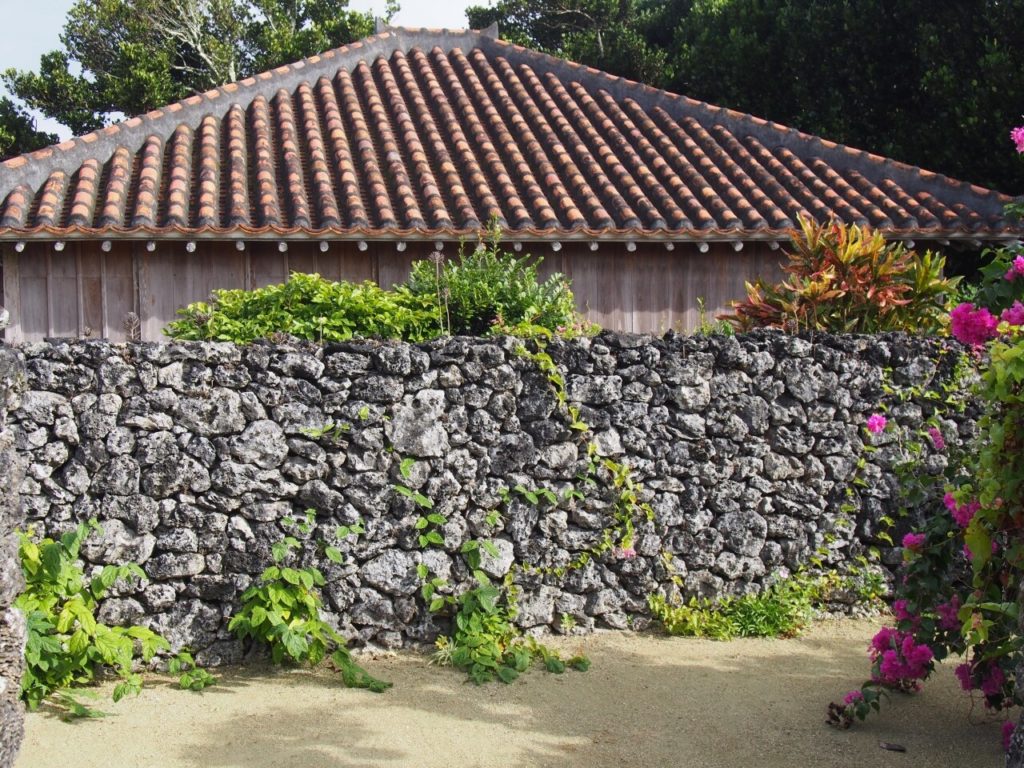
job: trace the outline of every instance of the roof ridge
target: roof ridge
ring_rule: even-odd
[[[187,117],[197,125],[208,112],[198,109],[201,105],[213,104],[219,99],[253,90],[245,105],[261,94],[269,101],[277,90],[284,88],[292,90],[305,80],[313,87],[318,77],[311,82],[301,74],[308,68],[333,59],[364,52],[374,54],[370,63],[381,55],[388,55],[395,48],[382,47],[383,43],[392,40],[400,47],[408,38],[423,38],[433,46],[440,39],[456,38],[463,43],[490,39],[492,29],[482,30],[436,28],[388,27],[382,31],[369,36],[296,61],[194,94],[167,105],[46,147],[19,155],[0,162],[0,173],[15,172],[31,165],[31,161],[54,159],[45,169],[41,168],[34,174],[14,174],[9,185],[12,189],[21,184],[36,186],[55,171],[70,172],[92,156],[104,164],[119,146],[124,146],[133,154],[138,151],[148,136],[165,128],[172,132]],[[94,154],[98,141],[110,146],[106,157]]]

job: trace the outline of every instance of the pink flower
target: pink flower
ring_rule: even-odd
[[[907,533],[902,540],[902,545],[905,549],[916,552],[919,552],[926,540],[926,535],[922,533]]]
[[[853,705],[863,700],[863,693],[859,690],[852,690],[846,694],[843,701],[846,706]]]
[[[873,638],[869,647],[869,653],[873,658],[891,647],[895,638],[900,634],[898,630],[893,627],[882,627]]]
[[[972,668],[970,663],[962,663],[956,667],[954,673],[960,683],[961,687],[964,691],[969,691],[973,688],[972,675]]]
[[[1000,693],[1006,680],[1003,671],[998,665],[993,663],[989,665],[987,672],[982,678],[981,690],[987,696],[994,696]]]
[[[935,427],[931,427],[926,431],[932,442],[934,449],[939,452],[944,451],[946,446],[941,430]]]
[[[617,558],[622,559],[632,559],[636,557],[636,550],[632,547],[620,548],[615,549],[614,553]]]
[[[916,680],[925,678],[931,672],[931,663],[934,657],[932,649],[926,644],[916,644],[912,634],[892,628],[883,628],[873,639],[869,652],[876,666],[873,677],[876,681],[895,686],[905,686]]]
[[[961,303],[950,313],[952,334],[962,343],[973,346],[981,346],[997,335],[998,319],[990,313],[987,308],[976,308],[970,303]]]
[[[867,420],[866,425],[869,432],[876,434],[881,433],[885,428],[887,424],[887,420],[885,416],[879,413],[872,414]]]
[[[1003,723],[1002,728],[1002,740],[1004,751],[1009,751],[1010,742],[1015,729],[1015,724],[1011,721],[1008,720]]]
[[[1014,301],[1013,305],[1002,312],[1000,318],[1011,325],[1016,326],[1024,325],[1024,305],[1019,301]],[[1024,257],[1019,256],[1016,258],[1024,260]]]
[[[954,519],[961,527],[966,528],[970,523],[974,516],[980,508],[980,502],[973,501],[963,505],[959,505],[954,508],[950,508],[951,514]]]
[[[957,501],[955,497],[952,493],[947,492],[943,498],[943,502],[946,507],[951,513],[957,510],[958,505]]]
[[[1008,281],[1013,281],[1019,276],[1024,275],[1024,256],[1018,254],[1003,277]]]
[[[936,611],[939,616],[939,623],[941,628],[947,630],[957,630],[961,627],[958,617],[958,613],[961,606],[959,595],[954,595],[952,599],[947,603],[942,603],[936,607]]]
[[[1010,133],[1010,137],[1013,142],[1018,153],[1024,153],[1024,126],[1019,126],[1012,129]]]

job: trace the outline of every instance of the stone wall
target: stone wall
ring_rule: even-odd
[[[25,625],[22,615],[11,606],[24,584],[17,556],[17,538],[13,532],[22,526],[23,519],[18,497],[21,478],[22,460],[14,451],[15,440],[13,431],[7,427],[9,411],[17,407],[19,394],[24,385],[24,374],[21,360],[13,350],[0,344],[0,768],[12,767],[22,741],[24,708],[19,698],[25,639]]]
[[[173,640],[200,650],[208,661],[233,658],[239,649],[225,629],[241,592],[270,561],[269,546],[284,535],[283,518],[313,509],[318,517],[301,556],[325,571],[328,616],[352,640],[390,647],[433,640],[445,621],[427,613],[418,593],[417,564],[460,586],[471,578],[458,549],[468,538],[493,536],[500,556],[485,558],[484,569],[501,578],[516,560],[548,571],[516,571],[523,628],[557,628],[564,613],[583,629],[644,623],[648,594],[680,584],[683,593],[710,596],[749,592],[800,567],[819,551],[830,564],[848,563],[874,545],[885,549],[881,517],[892,510],[896,443],[891,433],[872,437],[878,450],[863,452],[867,416],[888,402],[890,420],[915,430],[933,413],[934,401],[908,386],[938,389],[953,378],[959,347],[904,336],[803,338],[761,331],[741,337],[653,337],[603,334],[594,339],[551,344],[549,350],[590,432],[573,431],[544,373],[508,339],[454,339],[419,345],[361,342],[328,345],[130,344],[55,341],[22,346],[30,386],[15,417],[18,449],[29,461],[21,496],[29,518],[53,535],[94,516],[105,529],[82,549],[93,565],[126,560],[140,562],[150,578],[106,600],[100,613],[107,622],[147,622]],[[655,518],[637,515],[634,551],[618,543],[580,568],[558,571],[599,545],[614,519],[616,492],[606,469],[584,484],[590,440],[604,456],[631,467]],[[398,484],[427,497],[445,518],[443,547],[420,549],[415,526],[421,511]],[[947,441],[970,435],[975,428],[970,412],[942,424]],[[547,487],[559,497],[534,504],[514,489],[518,486],[528,491]],[[319,554],[325,544],[337,544],[348,560],[338,567]],[[364,521],[366,533],[337,540],[336,527]],[[503,516],[495,532],[484,521],[494,509]],[[936,453],[927,460],[936,471],[944,458]],[[887,385],[906,391],[906,399],[887,393]]]

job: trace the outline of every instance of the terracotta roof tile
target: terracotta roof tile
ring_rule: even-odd
[[[374,37],[212,90],[93,133],[0,164],[0,239],[38,232],[51,236],[131,233],[174,234],[326,233],[434,238],[472,233],[492,218],[519,236],[582,233],[600,237],[782,237],[801,214],[869,223],[900,236],[1011,236],[1021,231],[1003,217],[1005,196],[752,117],[661,91],[497,40],[490,33],[392,29]]]

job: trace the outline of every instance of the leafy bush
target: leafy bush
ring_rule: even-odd
[[[542,259],[517,258],[501,250],[496,229],[489,237],[468,253],[462,247],[455,262],[436,258],[418,261],[413,266],[408,285],[413,294],[434,299],[439,309],[438,318],[442,333],[450,335],[481,335],[496,332],[518,335],[537,335],[538,329],[552,334],[570,332],[577,324],[575,302],[566,277],[556,273],[542,283],[538,282],[537,268]]]
[[[322,602],[318,588],[326,584],[322,573],[315,567],[293,568],[283,564],[301,544],[294,536],[287,536],[272,546],[273,565],[264,570],[258,580],[243,593],[241,609],[231,618],[228,629],[241,639],[250,638],[270,647],[272,661],[278,665],[288,660],[294,663],[316,666],[328,656],[348,687],[366,688],[374,692],[384,692],[392,683],[376,679],[354,662],[343,638],[319,616]],[[285,520],[286,524],[293,524],[306,534],[312,529],[311,515],[304,521]],[[329,546],[325,552],[332,561],[339,562],[342,554]]]
[[[481,543],[472,540],[461,548],[478,584],[451,601],[433,597],[436,583],[425,582],[423,593],[432,603],[432,608],[439,612],[449,601],[455,605],[454,632],[450,637],[439,637],[436,644],[438,649],[434,656],[435,663],[455,666],[466,671],[470,679],[478,684],[495,680],[510,683],[537,661],[542,663],[547,671],[561,675],[567,667],[580,671],[589,670],[590,660],[580,654],[564,661],[558,653],[529,637],[524,639],[513,622],[517,614],[510,586],[498,587],[479,568]]]
[[[790,637],[796,635],[811,620],[813,605],[821,599],[830,582],[827,578],[814,578],[798,575],[769,587],[758,594],[745,595],[738,598],[725,598],[718,601],[694,598],[685,603],[673,603],[660,594],[652,594],[647,601],[652,614],[670,635],[728,639],[735,637]]]
[[[248,291],[238,289],[214,291],[212,303],[196,302],[177,312],[181,317],[168,325],[164,332],[172,338],[186,340],[214,340],[246,343],[281,333],[317,342],[346,340],[359,337],[420,341],[437,336],[436,298],[414,294],[406,288],[386,291],[369,281],[359,284],[326,280],[316,274],[293,273],[286,283]]]
[[[85,578],[78,550],[91,531],[100,528],[94,519],[57,539],[44,538],[38,543],[32,540],[31,531],[19,533],[19,556],[27,587],[14,603],[27,618],[28,638],[25,651],[26,669],[22,680],[21,697],[32,710],[48,699],[67,716],[97,716],[101,713],[81,703],[70,688],[90,684],[101,669],[110,669],[122,679],[113,692],[113,701],[141,690],[142,676],[133,670],[135,660],[150,662],[157,652],[171,649],[166,639],[144,626],[109,627],[96,620],[96,604],[117,581],[146,577],[138,564],[108,565],[90,579]],[[172,673],[182,673],[181,686],[199,691],[214,682],[214,678],[197,666],[188,654],[180,654],[172,663]]]
[[[741,332],[758,327],[773,327],[789,331],[812,330],[848,333],[869,333],[889,331],[936,332],[943,328],[948,304],[960,278],[943,278],[944,256],[927,252],[921,254],[907,250],[901,242],[886,242],[881,233],[855,225],[845,226],[835,222],[820,224],[801,218],[799,231],[792,232],[792,244],[784,270],[789,276],[787,280],[772,286],[759,279],[754,284],[746,283],[747,299],[733,303],[734,313],[721,316]]]

